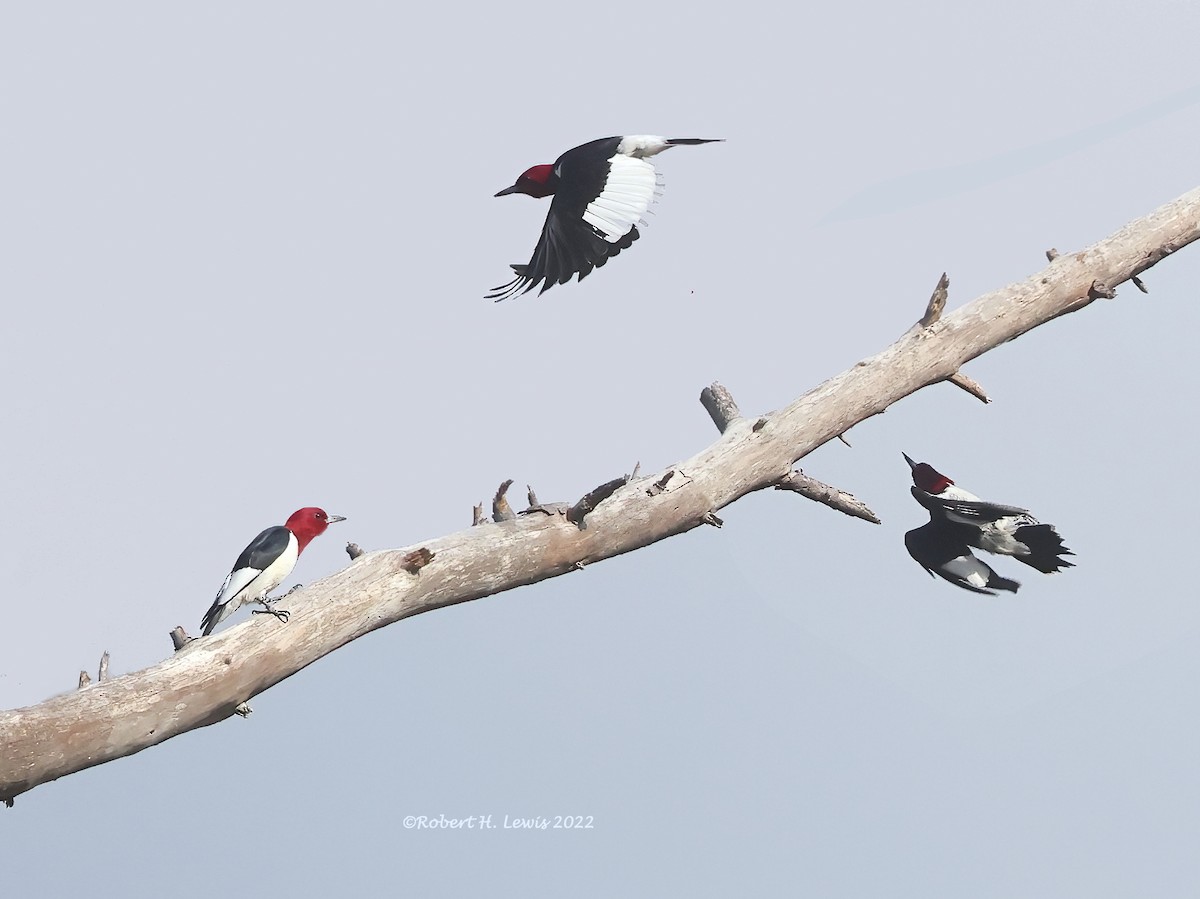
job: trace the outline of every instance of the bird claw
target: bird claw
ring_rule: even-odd
[[[286,610],[276,609],[267,603],[263,603],[265,609],[257,610],[252,610],[252,614],[268,614],[272,615],[285,624],[290,620],[290,612]]]

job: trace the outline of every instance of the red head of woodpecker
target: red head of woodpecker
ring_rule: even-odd
[[[524,293],[541,283],[539,294],[577,274],[579,281],[639,238],[637,226],[656,196],[659,178],[649,158],[673,146],[705,144],[715,139],[671,139],[650,135],[635,135],[595,140],[562,153],[554,163],[535,166],[524,171],[513,185],[498,192],[495,196],[521,193],[537,198],[554,196],[538,243],[528,264],[512,264],[516,279],[493,289],[486,297],[498,301]]]
[[[953,481],[926,463],[918,463],[903,454],[911,469],[914,485],[911,489],[912,496],[930,513],[931,524],[948,528],[967,545],[997,554],[1013,556],[1019,561],[1045,573],[1053,573],[1074,564],[1060,557],[1073,554],[1065,545],[1053,525],[1042,524],[1023,508],[987,502],[955,485]],[[944,533],[940,537],[944,542],[948,539]]]
[[[292,571],[299,556],[311,541],[325,532],[329,525],[346,519],[315,507],[305,507],[292,514],[283,526],[272,526],[261,532],[242,552],[202,621],[202,635],[209,635],[217,625],[244,604],[259,603],[268,612],[286,622],[288,615],[286,611],[273,609],[267,597]]]
[[[915,486],[924,492],[935,495],[941,494],[947,488],[954,485],[954,481],[939,472],[926,462],[918,463],[902,452],[903,457],[909,465],[912,473],[912,478]]]

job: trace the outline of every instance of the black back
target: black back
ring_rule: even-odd
[[[292,533],[285,526],[277,525],[263,530],[243,551],[235,563],[232,570],[247,568],[262,570],[266,568],[286,550]]]

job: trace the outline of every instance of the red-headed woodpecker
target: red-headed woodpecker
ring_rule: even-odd
[[[996,554],[1008,555],[1044,573],[1053,573],[1074,564],[1060,557],[1073,554],[1065,545],[1053,525],[1042,524],[1023,508],[986,502],[958,486],[950,479],[926,463],[918,463],[903,454],[911,469],[914,485],[911,489],[912,496],[930,513],[931,523],[945,525],[955,533],[954,542],[961,537],[969,545]]]
[[[283,526],[272,526],[261,532],[242,552],[202,621],[203,635],[209,635],[217,625],[244,604],[257,603],[264,606],[264,611],[286,622],[288,615],[286,611],[274,609],[266,597],[286,579],[293,569],[299,556],[311,541],[325,532],[329,525],[344,520],[342,516],[330,516],[321,508],[307,507],[294,512]]]
[[[486,297],[498,301],[525,293],[542,282],[541,294],[556,284],[564,284],[576,273],[579,281],[640,237],[636,227],[655,198],[658,185],[657,172],[648,158],[674,146],[706,144],[718,139],[668,139],[650,134],[598,139],[564,152],[553,164],[538,165],[524,171],[513,185],[498,192],[497,197],[520,192],[536,198],[554,196],[538,243],[528,264],[512,264],[516,279],[496,288]]]
[[[932,520],[925,525],[905,533],[905,544],[909,553],[931,576],[936,575],[961,588],[978,593],[994,595],[996,589],[1017,592],[1020,583],[999,576],[992,568],[973,554],[968,541],[969,527],[942,520]]]

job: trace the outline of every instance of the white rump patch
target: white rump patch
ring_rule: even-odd
[[[667,149],[670,145],[665,137],[653,135],[632,135],[623,137],[617,148],[617,154],[638,158],[653,156]]]
[[[601,193],[589,203],[583,215],[584,221],[595,228],[609,243],[616,243],[633,229],[641,220],[656,196],[657,176],[653,165],[644,159],[626,155],[618,148],[618,153],[608,160],[609,172]]]

